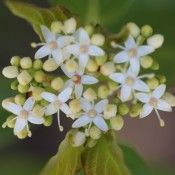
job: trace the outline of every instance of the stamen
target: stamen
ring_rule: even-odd
[[[111,45],[113,48],[119,48],[123,50],[126,49],[124,47],[120,45],[113,41],[112,40]]]
[[[88,127],[88,128],[85,129],[85,135],[88,136],[89,136],[90,128],[91,130],[92,121],[91,121]]]
[[[61,133],[64,129],[62,125],[60,123],[60,116],[59,112],[61,111],[58,110],[57,114],[58,126]]]
[[[140,79],[145,78],[151,78],[155,77],[155,74],[153,73],[149,74],[145,74],[137,77]]]
[[[27,129],[28,137],[31,137],[32,135],[31,130],[30,132],[28,122],[26,126]]]
[[[17,117],[14,117],[14,118],[10,120],[3,123],[2,127],[5,128],[7,127],[9,123],[14,122],[12,121],[16,120]]]
[[[157,109],[155,108],[154,108],[160,123],[160,126],[163,127],[165,126],[165,123],[163,119],[161,118],[159,113]]]
[[[30,44],[32,48],[37,48],[35,47],[46,45],[43,43],[37,43],[33,42]]]

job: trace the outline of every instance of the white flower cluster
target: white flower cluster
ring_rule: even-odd
[[[150,68],[154,70],[158,69],[158,64],[149,55],[162,45],[162,35],[152,35],[146,29],[142,29],[141,35],[140,30],[133,22],[126,26],[130,29],[130,33],[123,46],[119,45],[115,40],[109,43],[105,40],[107,36],[97,32],[96,28],[92,26],[76,29],[76,22],[74,18],[70,18],[62,23],[58,21],[53,22],[50,29],[45,26],[41,26],[44,42],[38,44],[32,43],[32,47],[41,46],[34,56],[36,60],[32,61],[29,57],[20,58],[16,56],[11,59],[11,66],[4,68],[3,73],[6,77],[18,79],[11,84],[12,90],[18,90],[20,94],[13,98],[9,98],[3,101],[3,107],[14,114],[8,118],[3,127],[8,126],[14,128],[14,134],[21,138],[31,135],[28,122],[35,124],[43,124],[46,126],[50,126],[52,122],[52,114],[57,114],[59,129],[63,132],[63,127],[60,123],[60,110],[68,117],[75,120],[72,125],[73,128],[80,128],[73,137],[77,142],[74,146],[78,146],[86,142],[86,136],[94,140],[98,140],[103,132],[107,132],[110,129],[120,130],[124,124],[123,115],[129,114],[132,117],[140,115],[141,118],[148,116],[154,109],[160,121],[160,125],[163,126],[164,122],[160,117],[158,110],[167,111],[171,111],[171,106],[174,106],[173,99],[175,98],[171,95],[167,96],[171,101],[166,98],[164,94],[165,90],[165,78],[162,76],[156,77],[155,73],[140,75],[141,67],[146,69]],[[62,75],[50,75],[46,73],[60,68]],[[148,38],[148,45],[141,45],[145,38]],[[44,57],[48,57],[46,61],[41,61]],[[90,27],[92,30],[85,30]],[[130,104],[125,102],[130,100]],[[122,48],[122,51],[117,50]]]

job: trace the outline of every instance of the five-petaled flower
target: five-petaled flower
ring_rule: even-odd
[[[160,117],[159,112],[158,114],[158,110],[166,111],[168,112],[172,111],[172,109],[170,105],[164,100],[160,99],[163,95],[165,91],[166,87],[163,83],[162,85],[159,85],[150,95],[145,93],[137,93],[136,96],[137,99],[142,102],[145,103],[143,107],[142,111],[140,115],[140,118],[143,118],[149,115],[152,111],[154,109],[157,115],[160,122],[160,125],[163,126],[164,126],[164,122]]]
[[[102,100],[100,101],[96,104],[95,105],[90,103],[89,101],[83,98],[80,99],[80,100],[82,107],[82,108],[84,111],[78,119],[73,123],[72,127],[74,128],[78,128],[86,125],[89,124],[87,131],[88,134],[92,124],[93,123],[101,130],[105,132],[108,130],[108,126],[105,121],[102,114],[101,114],[104,110],[105,105],[108,103],[108,100]]]

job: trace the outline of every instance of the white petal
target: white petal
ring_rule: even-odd
[[[89,101],[84,98],[81,98],[80,101],[82,108],[85,112],[87,112],[92,109],[92,106]]]
[[[59,64],[63,63],[64,59],[63,61],[63,56],[61,52],[61,50],[57,49],[53,51],[52,50],[52,54],[53,58],[58,65],[61,65]]]
[[[89,56],[86,54],[80,54],[79,59],[79,65],[84,68],[84,66],[85,68],[89,59]]]
[[[138,79],[138,80],[135,81],[134,88],[136,90],[144,92],[149,92],[149,88],[147,84],[143,81]]]
[[[61,68],[64,73],[67,77],[72,78],[74,74],[74,72],[68,72],[64,64],[63,66],[62,64]]]
[[[29,97],[25,102],[23,106],[24,109],[28,111],[31,111],[33,108],[35,102],[33,98],[31,97]]]
[[[95,117],[93,120],[93,123],[101,130],[105,132],[108,130],[108,126],[105,121],[101,116],[97,116],[99,117]]]
[[[35,117],[37,116],[30,115],[28,119],[28,121],[29,121],[34,124],[43,124],[44,123],[44,119],[40,117]]]
[[[140,63],[138,58],[131,58],[130,61],[132,71],[136,74],[138,74],[138,73],[140,70]]]
[[[42,94],[41,92],[41,97],[45,100],[49,102],[53,102],[57,99],[56,95],[48,92],[43,92]]]
[[[94,77],[86,75],[85,75],[83,76],[82,77],[82,84],[94,84],[98,82],[98,81],[99,80]]]
[[[6,102],[5,105],[6,109],[16,115],[19,115],[22,109],[22,107],[13,103],[9,102]]]
[[[108,103],[108,101],[109,100],[105,99],[100,101],[96,104],[95,105],[94,107],[95,109],[98,113],[102,113],[104,110],[105,105],[109,104]]]
[[[133,77],[138,77],[136,76],[140,73],[135,71],[136,72],[134,72],[131,67],[129,67],[127,73],[127,75]]]
[[[63,37],[60,37],[57,39],[57,43],[60,49],[61,48],[62,48],[67,45],[74,41],[75,38],[71,36],[61,36]]]
[[[45,44],[44,46],[43,46],[36,52],[34,57],[35,59],[39,59],[47,56],[50,55],[51,51]]]
[[[113,59],[114,62],[117,63],[123,63],[128,61],[129,59],[128,55],[126,51],[122,51],[118,53],[118,55],[117,53]]]
[[[75,92],[75,96],[78,100],[82,95],[83,91],[83,85],[81,84],[75,84],[75,90],[74,88]]]
[[[81,44],[89,44],[90,41],[88,33],[82,28],[80,29],[79,30],[79,34],[78,39]]]
[[[132,49],[137,47],[136,43],[132,36],[129,36],[127,40],[124,44],[127,49]]]
[[[126,85],[124,85],[123,87],[122,85],[121,92],[121,99],[123,102],[128,100],[131,94],[131,89],[132,91],[131,87],[130,87]]]
[[[101,50],[101,48],[94,45],[90,45],[89,48],[89,55],[96,56],[100,56],[104,55],[104,52],[102,48]]]
[[[80,50],[80,46],[77,44],[72,44],[74,45],[67,46],[66,49],[68,53],[75,55],[79,55]]]
[[[69,80],[67,80],[64,85],[64,88],[62,89],[65,89],[69,87],[73,87],[75,84],[71,79]]]
[[[62,102],[66,102],[70,97],[72,93],[72,88],[68,88],[64,89],[58,96],[58,99]]]
[[[41,26],[41,30],[44,38],[47,43],[48,43],[56,39],[55,35],[46,27],[45,26]]]
[[[163,85],[160,85],[153,91],[152,96],[156,98],[160,98],[164,93],[166,88],[166,85],[162,84]]]
[[[61,107],[60,106],[60,110],[64,113],[69,116],[71,113],[71,111],[69,107],[66,103],[63,103]]]
[[[153,52],[154,50],[154,48],[150,46],[144,45],[146,46],[139,46],[137,50],[138,52],[139,57],[140,56],[144,56],[149,54]]]
[[[153,108],[153,107],[148,104],[145,104],[143,107],[142,112],[140,114],[140,118],[143,118],[147,116],[152,112]]]
[[[125,79],[125,74],[121,73],[113,73],[108,77],[111,79],[116,82],[120,83],[124,83]]]
[[[15,135],[21,131],[23,130],[27,123],[27,120],[23,119],[22,120],[19,116],[16,120],[14,128],[14,133]]]
[[[146,103],[150,100],[150,96],[148,94],[144,93],[136,93],[135,97],[140,101],[144,103]]]
[[[72,125],[73,128],[77,128],[87,125],[89,122],[90,124],[91,119],[92,118],[90,118],[85,114],[83,115],[75,121]]]
[[[171,106],[164,100],[160,99],[158,100],[157,109],[159,109],[160,110],[169,112],[173,110],[172,109]]]
[[[50,103],[46,108],[45,113],[46,116],[51,115],[57,113],[58,109],[59,108],[57,108],[52,104],[54,103]]]

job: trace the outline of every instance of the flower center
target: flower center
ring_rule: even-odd
[[[130,86],[132,86],[133,85],[135,81],[133,77],[128,77],[125,79],[125,83]]]
[[[53,102],[54,107],[56,108],[60,108],[62,106],[62,102],[58,100],[57,100]]]
[[[91,109],[88,113],[89,117],[94,118],[97,114],[96,110],[95,109]]]
[[[90,48],[86,45],[81,45],[80,50],[81,53],[87,53],[89,49]]]
[[[156,98],[152,98],[149,100],[149,104],[152,106],[156,107],[158,103],[158,100]]]
[[[54,50],[58,48],[58,45],[56,41],[53,41],[49,43],[49,48],[52,50]]]
[[[24,110],[23,109],[20,113],[20,117],[23,119],[27,119],[29,115],[28,111]]]
[[[128,51],[128,55],[131,57],[136,57],[137,55],[137,50],[133,48]]]
[[[74,83],[80,83],[81,81],[81,76],[77,74],[78,75],[74,75],[74,77],[72,79]]]

